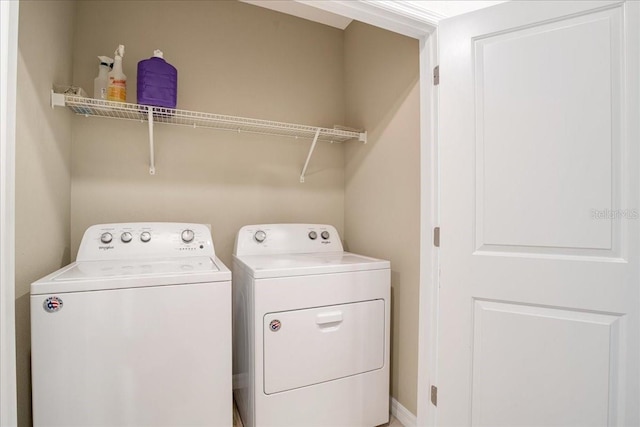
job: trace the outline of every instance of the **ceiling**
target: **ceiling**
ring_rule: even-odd
[[[305,19],[341,29],[345,29],[351,21],[351,19],[321,9],[321,3],[325,3],[329,1],[302,2],[295,0],[240,0],[240,1],[295,16]],[[378,5],[382,8],[389,4],[405,6],[414,10],[427,12],[432,16],[436,16],[441,19],[488,7],[505,1],[482,1],[478,0],[468,1],[446,0],[435,1],[419,0],[398,0],[392,1],[386,0],[363,0],[367,3],[372,6]],[[318,7],[313,6],[314,2]]]
[[[240,0],[240,1],[265,8],[295,16],[312,21],[341,29],[345,29],[352,20],[342,16],[292,0]]]
[[[406,3],[417,9],[422,9],[442,16],[442,18],[446,18],[459,15],[505,2],[507,0],[497,1],[465,1],[449,0],[433,1],[410,0],[406,1],[401,1],[398,3]]]

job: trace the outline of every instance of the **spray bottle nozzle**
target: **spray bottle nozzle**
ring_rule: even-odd
[[[98,58],[100,61],[100,66],[106,66],[110,68],[113,68],[114,59],[104,56],[98,56]]]
[[[124,45],[119,45],[115,52],[115,56],[118,57],[122,58],[124,55],[125,49]]]

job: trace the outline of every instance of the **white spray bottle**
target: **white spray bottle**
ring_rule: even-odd
[[[108,75],[113,65],[113,59],[105,56],[97,56],[100,61],[99,70],[99,74],[94,80],[94,92],[93,97],[96,99],[107,100],[107,92],[109,80]]]
[[[115,61],[113,70],[108,73],[109,82],[108,89],[108,96],[107,98],[109,101],[126,102],[126,76],[122,70],[122,59],[124,55],[124,45],[119,45],[115,53]]]

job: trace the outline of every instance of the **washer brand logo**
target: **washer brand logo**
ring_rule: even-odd
[[[106,251],[109,250],[114,249],[114,246],[99,246],[99,249],[102,250]]]
[[[279,320],[275,319],[270,322],[269,327],[272,332],[277,332],[281,327],[281,323]]]
[[[59,298],[55,296],[51,297],[49,297],[44,301],[43,306],[44,310],[49,313],[52,313],[57,312],[61,310],[63,306],[63,301]]]

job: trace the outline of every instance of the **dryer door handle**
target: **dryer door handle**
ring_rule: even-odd
[[[316,324],[321,325],[338,323],[343,321],[342,311],[334,311],[322,313],[317,315],[316,320]]]

